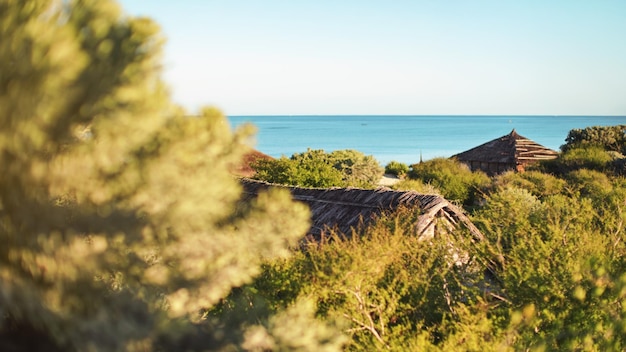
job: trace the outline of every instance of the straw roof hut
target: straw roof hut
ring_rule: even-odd
[[[481,170],[490,175],[498,174],[506,171],[513,170],[520,172],[524,171],[527,165],[543,160],[556,159],[559,153],[520,135],[513,129],[510,134],[498,138],[461,153],[451,156],[468,165],[471,170]]]
[[[432,237],[438,234],[449,232],[460,226],[469,230],[475,240],[483,240],[483,234],[474,226],[466,215],[457,207],[439,195],[420,194],[414,191],[397,191],[386,188],[370,189],[348,188],[305,188],[279,185],[247,179],[240,179],[244,189],[244,199],[252,198],[271,187],[278,187],[289,190],[295,200],[303,202],[308,205],[311,211],[311,221],[312,225],[308,232],[308,236],[318,240],[329,230],[335,229],[346,235],[351,235],[353,230],[362,224],[366,225],[384,213],[389,213],[404,207],[420,213],[415,228],[416,235],[426,238]]]

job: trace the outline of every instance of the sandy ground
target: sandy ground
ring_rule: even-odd
[[[397,176],[389,174],[385,174],[381,179],[378,184],[380,186],[391,186],[400,181],[400,180]]]

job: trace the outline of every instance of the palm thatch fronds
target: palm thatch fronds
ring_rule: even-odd
[[[460,226],[469,230],[475,240],[483,240],[483,235],[460,209],[439,195],[421,194],[414,191],[398,191],[385,188],[371,189],[349,188],[305,188],[279,185],[247,179],[240,179],[244,189],[244,198],[250,199],[271,187],[279,187],[289,190],[295,200],[303,202],[308,205],[311,211],[311,226],[308,235],[318,240],[329,230],[337,230],[348,236],[361,225],[366,225],[381,215],[396,211],[401,208],[407,208],[418,212],[417,222],[415,226],[415,234],[426,238],[431,237],[443,232],[449,232]]]

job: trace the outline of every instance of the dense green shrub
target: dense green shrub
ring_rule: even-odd
[[[347,185],[355,187],[363,187],[368,188],[376,186],[383,175],[384,170],[373,156],[368,156],[359,151],[349,150],[340,150],[334,151],[328,154],[328,158],[331,164],[344,175],[344,179]]]
[[[533,230],[533,225],[544,211],[544,207],[539,199],[527,190],[513,187],[506,187],[488,196],[485,202],[485,205],[481,207],[474,219],[475,223],[484,231],[491,243],[501,250],[506,252],[516,243],[520,241],[525,241],[525,237]]]
[[[562,155],[559,159],[565,169],[571,170],[582,169],[582,168],[600,171],[606,171],[614,159],[611,154],[600,147],[594,146],[589,147],[583,147],[570,149],[562,154]]]
[[[580,195],[584,197],[596,199],[599,201],[604,201],[608,195],[614,189],[611,181],[607,175],[601,172],[587,169],[578,169],[567,174],[566,176],[572,191],[579,193]]]
[[[498,264],[497,277],[501,287],[497,292],[505,303],[491,312],[496,316],[515,318],[511,311],[533,311],[526,318],[528,324],[514,329],[517,349],[577,350],[604,349],[621,349],[626,341],[622,333],[626,316],[620,305],[626,302],[626,278],[623,274],[625,246],[612,233],[603,231],[594,220],[598,215],[590,199],[560,195],[550,195],[542,201],[511,189],[499,192],[487,198],[486,206],[475,213],[474,218],[479,226],[491,240],[492,255]]]
[[[409,166],[407,164],[396,161],[390,161],[385,167],[385,173],[388,174],[394,175],[399,177],[403,177],[407,174],[409,170]]]
[[[354,236],[347,239],[337,235],[321,245],[310,245],[305,251],[288,259],[271,261],[253,285],[254,289],[265,293],[271,307],[279,309],[305,297],[316,302],[318,315],[324,321],[334,322],[350,337],[349,350],[364,351],[387,349],[394,350],[417,350],[433,346],[441,337],[439,329],[450,315],[456,315],[462,303],[480,296],[476,286],[465,285],[480,281],[482,275],[481,266],[471,261],[458,263],[458,253],[464,253],[471,244],[459,233],[460,238],[444,236],[429,240],[420,240],[413,232],[417,214],[405,209],[394,215],[380,219],[375,225],[359,231],[361,236]]]
[[[343,174],[329,163],[324,158],[320,159],[313,157],[298,157],[289,159],[285,157],[277,159],[261,159],[253,163],[252,167],[256,172],[253,178],[268,182],[280,184],[313,187],[323,187],[342,186],[346,185]]]
[[[334,186],[341,187],[349,186],[369,188],[377,186],[383,174],[383,170],[375,159],[371,156],[367,156],[360,152],[353,150],[341,150],[327,153],[322,150],[309,150],[305,152],[295,154],[288,158],[284,157],[273,160],[259,160],[252,165],[256,172],[254,178],[268,182],[309,187],[330,187]]]
[[[573,171],[566,175],[569,186],[569,191],[576,195],[591,201],[594,207],[594,214],[596,214],[594,221],[603,233],[618,234],[622,231],[623,224],[626,223],[626,182],[623,177],[615,178],[597,171],[583,169]]]
[[[481,190],[489,184],[490,180],[488,176],[480,171],[472,172],[466,165],[455,160],[444,158],[437,158],[417,164],[412,165],[408,175],[412,179],[417,179],[427,184],[431,184],[436,188],[441,191],[442,195],[447,199],[469,205],[473,204],[478,200]]]
[[[561,153],[557,159],[542,162],[537,169],[542,172],[549,173],[561,177],[574,170],[583,169],[589,169],[604,172],[615,172],[616,160],[617,156],[613,152],[609,152],[598,146],[585,146],[576,148],[569,149],[565,152]]]
[[[566,152],[572,149],[591,146],[598,147],[607,151],[615,151],[626,155],[626,125],[618,125],[616,126],[594,126],[581,129],[574,129],[570,130],[566,138],[566,144],[560,147],[562,151]]]
[[[500,188],[512,187],[524,189],[541,199],[551,195],[561,194],[565,190],[566,181],[549,174],[547,174],[537,171],[515,172],[511,171],[499,175],[494,178],[492,186],[494,190]]]

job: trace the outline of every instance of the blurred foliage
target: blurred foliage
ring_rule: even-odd
[[[256,173],[253,178],[273,183],[309,187],[343,187],[348,186],[366,188],[373,188],[378,184],[383,174],[383,169],[373,157],[354,150],[340,150],[327,153],[322,150],[315,150],[309,149],[305,152],[293,154],[291,158],[282,157],[274,160],[258,160],[252,166]]]
[[[464,164],[452,159],[440,158],[436,158],[421,163],[412,165],[408,175],[410,179],[415,179],[431,185],[440,191],[445,198],[452,201],[467,205],[472,205],[479,199],[482,189],[488,185],[490,181],[489,177],[484,173],[479,171],[473,172]]]
[[[157,26],[149,19],[125,17],[115,3],[105,0],[45,1],[1,0],[0,5],[0,161],[0,319],[0,350],[153,350],[164,344],[177,351],[187,343],[180,339],[202,323],[201,309],[211,308],[236,287],[248,282],[259,273],[261,259],[290,255],[289,248],[307,231],[308,212],[305,206],[292,202],[287,192],[268,192],[244,209],[236,209],[242,187],[227,172],[232,165],[239,162],[248,130],[232,133],[224,116],[214,109],[203,109],[197,118],[186,117],[183,110],[171,104],[160,74],[160,48],[163,41]],[[194,349],[218,349],[224,342],[251,335],[240,322],[241,329],[212,334],[216,339],[205,341]],[[272,332],[300,313],[287,311],[267,320]],[[293,347],[295,336],[276,333],[271,342],[276,349]],[[37,347],[37,341],[47,341],[47,347]]]
[[[390,161],[385,167],[385,173],[388,174],[394,175],[403,178],[407,174],[409,170],[409,166],[407,164],[396,161]]]

